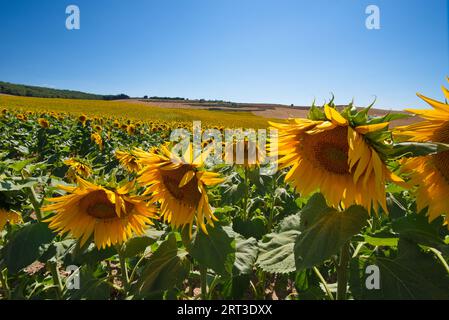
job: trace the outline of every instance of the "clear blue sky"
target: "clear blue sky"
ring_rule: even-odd
[[[315,98],[320,104],[334,92],[337,103],[345,103],[354,98],[357,105],[369,104],[377,95],[377,107],[397,108],[425,106],[414,94],[418,91],[433,97],[442,98],[440,88],[449,72],[448,17],[448,0],[170,0],[74,0],[0,1],[0,80],[109,94],[125,93],[134,96],[149,95],[220,99],[244,102],[265,102],[309,105]],[[65,7],[70,4],[78,5],[81,12],[81,30],[69,31],[65,28]],[[367,30],[365,26],[365,9],[370,3],[380,7],[381,30]]]

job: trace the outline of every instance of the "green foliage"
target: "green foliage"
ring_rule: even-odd
[[[2,254],[4,258],[6,266],[10,272],[14,273],[18,272],[40,258],[45,251],[47,247],[55,236],[48,228],[46,224],[42,223],[31,223],[24,226],[12,235],[12,237],[3,249],[3,253]]]
[[[106,300],[110,299],[111,294],[113,290],[110,285],[101,278],[104,276],[104,271],[99,268],[96,269],[92,267],[84,266],[79,269],[80,284],[82,284],[79,289],[68,290],[66,294],[68,299],[77,300]]]
[[[135,292],[138,297],[142,297],[160,292],[166,290],[182,281],[187,275],[190,269],[190,263],[187,257],[187,253],[185,250],[178,248],[176,237],[174,233],[170,233],[167,238],[167,239],[162,242],[154,253],[148,260],[146,266],[143,270],[140,278],[135,287]]]
[[[70,90],[63,90],[43,87],[15,84],[0,81],[0,93],[13,95],[18,96],[34,97],[45,98],[56,98],[75,99],[98,100],[110,100],[125,99],[129,98],[128,96],[123,94],[117,95],[100,95]]]
[[[232,270],[235,257],[235,240],[231,237],[228,234],[220,225],[213,228],[208,228],[208,235],[201,231],[197,231],[195,238],[192,243],[190,248],[188,250],[192,257],[202,265],[213,270],[221,275],[232,274]]]
[[[290,230],[280,233],[273,233],[266,235],[259,245],[259,255],[257,261],[258,267],[267,272],[274,273],[289,273],[296,270],[293,247],[294,249],[294,244],[300,232],[296,230]]]
[[[131,258],[137,256],[145,251],[147,247],[148,247],[157,241],[164,233],[163,231],[159,231],[151,228],[145,232],[145,235],[132,238],[123,245],[121,249],[123,257],[127,258]]]
[[[400,143],[395,143],[390,149],[384,150],[384,154],[388,154],[387,155],[392,158],[405,157],[416,157],[423,156],[449,150],[449,144],[430,142],[425,143],[421,142],[402,142]]]
[[[397,252],[392,252],[388,255],[382,253],[378,253],[366,259],[356,260],[351,264],[351,290],[355,298],[362,299],[449,299],[449,277],[447,272],[430,253],[425,253],[415,244],[406,240],[400,240]],[[380,289],[376,289],[368,290],[365,284],[367,275],[363,273],[368,265],[374,265],[378,267],[380,271]]]
[[[398,245],[399,239],[400,238],[388,237],[378,237],[366,235],[363,236],[365,242],[373,246],[384,246],[395,247]]]
[[[392,223],[393,230],[399,234],[402,238],[407,239],[414,242],[432,247],[441,248],[445,249],[447,247],[441,237],[439,233],[439,227],[442,223],[441,219],[438,219],[432,223],[428,223],[428,218],[422,214],[411,214],[400,218],[396,220]]]
[[[261,239],[266,232],[266,226],[264,221],[261,217],[256,217],[250,220],[244,220],[240,217],[236,217],[233,221],[233,229],[238,233],[246,237],[253,237],[257,239]]]
[[[248,275],[252,274],[253,268],[255,264],[258,252],[258,244],[256,239],[252,238],[246,239],[239,235],[236,235],[235,262],[234,260],[233,273],[235,275]]]
[[[302,228],[301,233],[296,240],[294,249],[296,266],[299,270],[312,267],[323,262],[334,254],[337,254],[343,245],[355,235],[361,231],[368,218],[366,210],[359,206],[353,206],[342,212],[333,209],[326,206],[324,197],[319,193],[308,202],[317,203],[313,205],[309,205],[301,212],[302,224]]]

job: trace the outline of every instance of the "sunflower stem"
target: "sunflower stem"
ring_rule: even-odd
[[[117,249],[118,253],[121,271],[121,274],[124,290],[125,288],[126,294],[129,290],[129,282],[130,284],[129,277],[127,267],[126,259],[123,255],[122,247],[118,247]]]
[[[249,220],[248,204],[249,190],[249,189],[248,168],[246,166],[244,169],[244,182],[245,186],[244,191],[244,201],[243,205],[244,215],[244,220]]]
[[[208,293],[209,299],[212,299],[212,295],[213,291],[218,284],[220,280],[220,276],[215,276],[208,289]]]
[[[434,248],[430,247],[429,249],[432,253],[436,254],[435,255],[439,260],[445,269],[448,274],[449,274],[449,266],[448,264],[442,255],[441,252]]]
[[[138,268],[142,262],[143,262],[146,257],[145,254],[138,260],[138,261],[134,267],[132,271],[130,276],[129,277],[129,282],[131,283],[133,281]]]
[[[62,299],[63,293],[63,288],[62,283],[59,272],[58,267],[58,265],[56,261],[48,261],[49,268],[53,279],[53,283],[56,290],[57,297],[60,301]]]
[[[376,215],[374,215],[372,219],[373,219],[372,230],[372,232],[374,232],[380,229],[381,225],[381,223],[380,218]]]
[[[268,219],[267,228],[268,232],[272,232],[271,231],[273,224],[275,212],[275,210],[274,210],[277,198],[275,195],[277,186],[276,184],[276,180],[275,178],[273,183],[272,190],[272,195],[273,193],[272,202],[270,208],[269,221]]]
[[[7,281],[7,277],[3,274],[5,273],[6,275],[7,269],[3,269],[5,270],[0,270],[0,282],[2,286],[3,290],[5,293],[6,299],[10,300],[11,298],[11,294],[9,286]]]
[[[350,258],[350,243],[348,240],[343,246],[341,250],[339,263],[336,267],[337,271],[337,300],[346,300],[347,291],[348,273],[348,265]]]
[[[319,279],[320,281],[323,285],[330,300],[335,300],[333,295],[326,281],[320,272],[318,268],[314,267],[313,268],[313,269],[315,273]]]
[[[39,201],[35,189],[34,191],[34,187],[30,187],[28,193],[29,199],[32,205],[35,212],[36,217],[39,222],[42,220],[42,216],[41,209],[40,210],[41,205]]]
[[[207,300],[207,269],[205,266],[201,265],[199,266],[201,285],[201,295],[203,300]]]

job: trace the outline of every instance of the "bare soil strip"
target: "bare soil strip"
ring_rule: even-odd
[[[237,103],[233,104],[229,103],[213,102],[186,101],[170,100],[152,100],[128,99],[126,100],[117,100],[117,101],[154,107],[178,109],[191,109],[216,110],[230,112],[251,112],[257,116],[274,119],[302,118],[307,117],[308,111],[310,107],[304,106],[289,106],[277,104]],[[391,127],[406,125],[419,121],[420,119],[416,117],[410,117],[412,118],[396,120],[392,122]],[[396,113],[405,113],[400,111],[387,110],[383,109],[373,109],[370,110],[370,114],[374,116],[382,116],[391,112]]]

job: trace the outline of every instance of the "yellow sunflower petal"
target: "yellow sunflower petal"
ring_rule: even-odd
[[[445,96],[445,97],[449,102],[449,91],[446,87],[442,86],[442,90]]]
[[[325,113],[326,117],[330,120],[335,124],[343,126],[348,124],[348,122],[337,110],[333,108],[328,105],[325,105],[324,108]]]
[[[417,95],[426,102],[434,108],[447,113],[448,111],[449,113],[449,106],[446,104],[433,99],[429,98],[418,93]]]
[[[191,171],[186,172],[179,183],[178,187],[181,188],[185,186],[186,184],[190,182],[195,175],[195,172],[193,170],[189,170]]]
[[[355,130],[361,134],[365,134],[381,130],[385,128],[389,125],[389,122],[385,122],[383,123],[368,125],[364,125],[356,127]]]

